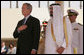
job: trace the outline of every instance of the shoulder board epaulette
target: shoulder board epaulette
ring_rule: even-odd
[[[77,23],[82,26],[84,25],[79,23]]]

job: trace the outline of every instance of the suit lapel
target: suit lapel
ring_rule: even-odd
[[[30,15],[25,24],[28,24],[29,23],[31,19],[31,15]]]

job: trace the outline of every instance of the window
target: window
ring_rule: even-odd
[[[64,9],[68,8],[69,6],[69,1],[64,1]]]
[[[82,2],[82,10],[83,8],[83,0]]]
[[[83,9],[83,0],[80,5],[80,1],[70,1],[70,3],[69,5],[69,1],[64,1],[64,9],[69,8],[78,9],[82,8],[80,9]],[[70,7],[68,6],[70,5]]]
[[[81,9],[80,8],[80,1],[71,1],[70,4],[71,4],[71,8]]]
[[[55,3],[55,1],[49,1],[49,5],[52,5],[50,4]]]
[[[47,1],[40,1],[40,6],[41,8],[44,7],[46,8],[47,6]]]
[[[11,8],[16,8],[16,1],[11,1]]]
[[[10,1],[1,1],[1,8],[10,8]]]
[[[29,3],[34,7],[38,7],[38,1],[18,1],[19,8],[21,8],[24,2],[25,3]]]

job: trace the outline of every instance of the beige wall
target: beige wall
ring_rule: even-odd
[[[23,18],[23,16],[21,12],[21,9],[16,9],[12,8],[14,9],[10,9],[4,8],[6,9],[1,9],[1,38],[13,38],[13,32],[17,24],[17,22]],[[47,8],[33,8],[33,10],[31,14],[35,17],[37,17],[40,21],[41,22],[45,20],[45,18],[48,22],[49,18],[49,13]],[[80,15],[78,16],[77,21],[78,22],[82,24],[83,24],[83,10],[76,10],[78,11]],[[67,14],[66,11],[68,9],[63,10],[65,11],[64,14],[65,16]]]

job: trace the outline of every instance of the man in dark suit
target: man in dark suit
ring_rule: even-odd
[[[19,21],[15,30],[13,34],[14,38],[18,38],[17,45],[17,52],[15,53],[20,54],[36,54],[38,49],[38,47],[40,36],[40,21],[36,18],[31,16],[30,14],[32,10],[32,8],[31,4],[27,3],[24,3],[22,7],[22,14],[24,15],[24,19],[23,19]]]

